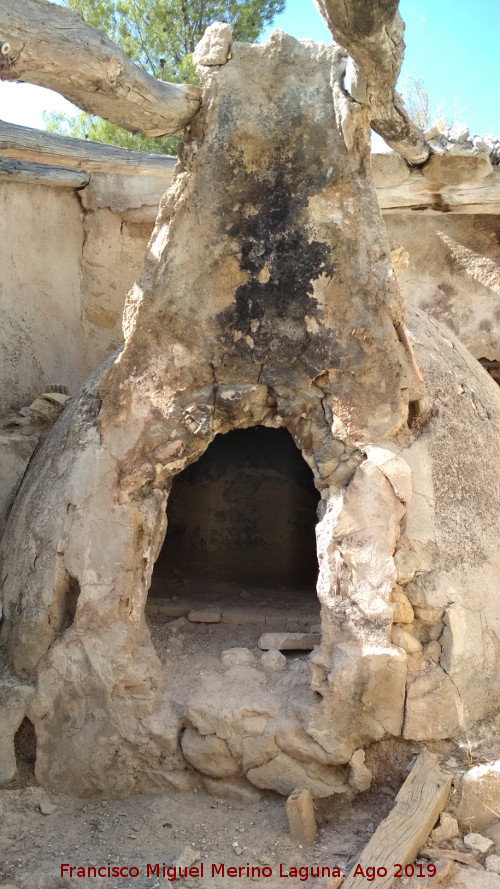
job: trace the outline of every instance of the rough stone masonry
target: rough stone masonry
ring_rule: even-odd
[[[450,523],[438,497],[454,498],[460,478],[444,493],[432,476],[433,464],[454,459],[454,441],[443,438],[441,422],[472,402],[467,394],[441,388],[441,376],[467,360],[457,344],[451,362],[435,344],[439,334],[418,314],[417,360],[432,367],[427,395],[414,357],[370,172],[368,113],[343,88],[346,57],[339,47],[299,42],[276,31],[265,46],[234,45],[226,64],[202,66],[206,86],[201,111],[191,124],[172,188],[164,196],[140,278],[129,295],[124,314],[125,348],[92,376],[32,459],[12,512],[2,545],[3,637],[8,643],[11,671],[2,685],[3,705],[11,714],[5,739],[14,771],[13,735],[25,714],[34,723],[37,740],[36,778],[50,788],[83,795],[187,787],[197,773],[213,781],[246,782],[286,794],[306,785],[314,797],[327,797],[360,784],[361,748],[386,736],[447,737],[461,724],[486,712],[500,693],[493,682],[483,700],[456,679],[463,667],[465,625],[477,628],[475,655],[488,676],[498,672],[498,639],[484,617],[485,601],[474,600],[478,624],[465,616],[463,585],[452,591],[449,570],[461,570],[459,560],[439,571]],[[233,667],[230,676],[207,673],[189,695],[176,695],[175,675],[162,669],[143,616],[153,567],[166,531],[165,509],[172,478],[203,453],[216,434],[256,425],[287,428],[312,471],[321,497],[317,535],[322,634],[307,681],[292,688],[280,672],[272,681],[255,667]],[[493,451],[499,413],[495,383],[478,384],[471,432]],[[489,596],[488,553],[467,555],[468,583],[483,570],[483,596]],[[412,497],[411,463],[414,488],[436,506],[416,532],[421,501]],[[483,471],[482,489],[498,492],[497,469]],[[432,409],[444,390],[448,401],[440,414]],[[477,400],[485,414],[478,432]],[[442,435],[438,456],[431,448]]]

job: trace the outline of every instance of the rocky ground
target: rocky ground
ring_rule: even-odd
[[[287,875],[293,868],[338,867],[344,872],[351,866],[381,819],[392,807],[392,794],[389,790],[372,792],[351,802],[340,799],[330,807],[329,820],[320,826],[317,841],[310,850],[294,846],[288,835],[283,798],[268,795],[259,802],[245,803],[214,799],[202,791],[158,797],[146,796],[118,801],[80,801],[47,793],[35,785],[3,791],[1,795],[2,816],[5,826],[2,832],[0,878],[23,889],[55,889],[59,887],[149,887],[169,885],[155,876],[147,877],[147,864],[194,866],[204,863],[204,879],[180,879],[180,884],[187,887],[210,886],[219,889],[235,885],[235,878],[210,875],[212,864],[233,867],[257,866],[271,868],[274,875],[261,881],[266,886],[314,885],[314,878],[304,880],[305,870],[295,879]],[[59,878],[62,863],[73,865],[114,865],[140,868],[139,878],[93,879]],[[242,874],[240,885],[248,879]]]
[[[204,885],[220,889],[236,884],[233,877],[211,876],[211,864],[237,867],[249,865],[272,868],[273,876],[262,881],[267,886],[299,885],[302,881],[279,876],[281,863],[284,874],[294,867],[330,865],[345,869],[354,861],[381,818],[391,807],[392,793],[371,793],[350,803],[340,800],[331,809],[331,820],[320,827],[316,844],[308,850],[295,847],[288,836],[284,800],[271,795],[252,803],[217,800],[202,791],[164,796],[146,796],[117,801],[82,801],[48,794],[35,785],[3,791],[1,795],[2,817],[5,826],[2,832],[0,879],[25,889],[48,889],[59,887],[151,887],[168,885],[154,876],[147,877],[147,864],[204,864],[204,879],[181,879],[181,885],[196,887]],[[88,866],[108,864],[140,868],[140,875],[137,879],[68,880],[59,878],[60,863]],[[312,885],[312,879],[301,884]]]
[[[394,799],[420,749],[419,744],[401,741],[383,742],[368,749],[366,761],[373,774],[372,790],[349,799],[346,793],[317,804],[318,835],[315,844],[307,849],[293,844],[289,836],[283,796],[271,793],[242,794],[241,798],[219,799],[209,795],[201,785],[187,792],[172,792],[167,795],[146,795],[119,800],[101,799],[83,800],[49,793],[37,785],[33,772],[33,754],[28,737],[18,748],[19,775],[11,786],[0,791],[0,887],[13,886],[19,889],[151,889],[166,889],[168,882],[162,867],[204,868],[203,875],[179,878],[179,886],[223,888],[250,883],[278,889],[316,885],[317,869],[325,866],[349,872],[374,831],[393,806]],[[250,624],[195,624],[183,617],[166,622],[153,608],[148,618],[156,650],[164,664],[175,673],[180,685],[194,683],[201,670],[222,669],[221,652],[233,648],[250,650],[257,665],[262,654],[257,644],[262,627]],[[488,763],[498,758],[498,720],[490,719],[457,744],[441,742],[431,746],[445,767],[455,774],[457,786],[462,773],[476,763]],[[443,843],[449,851],[472,856],[472,867],[455,862],[445,884],[456,889],[500,889],[500,876],[491,869],[500,864],[500,833],[497,846],[489,847],[487,856],[464,845],[463,838],[455,836]],[[89,877],[61,875],[61,866],[138,868],[138,875],[131,877],[126,869],[119,876]],[[307,652],[287,654],[287,671],[292,676],[307,669]],[[436,886],[435,882],[408,877],[396,884],[401,887]],[[261,869],[261,876],[247,876],[247,866]],[[242,868],[238,877],[228,875],[227,868]],[[456,790],[450,800],[451,810],[456,803]],[[378,884],[366,878],[366,887]],[[240,606],[248,607],[245,597]]]
[[[288,836],[284,799],[268,794],[259,801],[247,803],[215,799],[203,791],[155,796],[143,796],[120,800],[77,800],[48,793],[31,782],[27,771],[12,787],[1,791],[0,887],[13,886],[21,889],[120,889],[131,886],[143,889],[167,889],[168,880],[147,873],[147,865],[174,866],[190,867],[204,865],[204,878],[179,878],[179,885],[196,889],[203,886],[224,889],[229,886],[251,884],[283,889],[294,886],[314,887],[317,866],[339,867],[343,872],[351,868],[380,821],[391,809],[396,787],[392,785],[379,786],[351,801],[339,796],[323,813],[316,843],[309,849],[294,846]],[[457,889],[500,889],[500,876],[488,870],[455,864],[451,879],[444,884]],[[61,864],[86,867],[90,865],[106,866],[138,867],[139,877],[69,878],[60,876]],[[240,878],[212,874],[212,864],[244,868]],[[272,869],[272,877],[250,879],[245,875],[247,862],[251,866]],[[427,886],[426,881],[406,879],[396,885],[403,887]],[[293,867],[300,869],[296,877],[291,876]],[[500,842],[492,852],[500,853]],[[366,887],[377,884],[366,879]]]

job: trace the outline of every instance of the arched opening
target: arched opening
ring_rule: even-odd
[[[210,604],[235,609],[235,596],[239,607],[284,608],[289,616],[294,616],[294,608],[305,609],[310,618],[320,614],[316,597],[317,565],[315,533],[316,515],[319,496],[314,485],[312,474],[287,430],[257,426],[217,436],[200,459],[177,476],[174,480],[167,507],[168,528],[164,544],[153,573],[151,597],[172,602],[171,616],[185,614],[188,610]]]
[[[35,729],[33,723],[25,716],[14,736],[14,747],[19,778],[23,781],[30,782],[34,777],[36,760],[37,746]]]
[[[72,626],[75,618],[78,601],[81,591],[79,583],[77,578],[66,572],[64,580],[64,585],[62,601],[63,609],[62,617],[61,632],[66,629]]]

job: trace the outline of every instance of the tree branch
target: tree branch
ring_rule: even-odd
[[[353,64],[349,66],[346,78],[346,88],[357,101],[372,108],[372,128],[383,137],[388,144],[411,164],[423,164],[431,154],[422,132],[411,122],[399,96],[394,89],[401,66],[405,47],[403,39],[404,24],[398,12],[398,0],[317,0],[313,0],[336,41],[348,52]]]
[[[0,79],[28,82],[55,90],[87,112],[97,115],[131,132],[153,137],[161,137],[180,132],[200,107],[201,90],[193,85],[167,83],[156,80],[133,63],[122,51],[97,29],[87,24],[72,10],[41,0],[0,0],[0,42],[10,44],[9,52],[0,55]]]

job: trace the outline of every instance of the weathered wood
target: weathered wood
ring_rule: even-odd
[[[89,183],[90,175],[86,172],[50,166],[42,164],[28,163],[15,160],[0,158],[0,181],[42,184],[54,187],[67,187],[80,188],[85,186]]]
[[[160,137],[180,132],[199,110],[202,90],[193,85],[159,82],[136,65],[113,43],[97,29],[89,25],[73,10],[41,0],[0,0],[0,41],[9,43],[9,52],[0,56],[0,77],[6,80],[28,82],[55,90],[84,110],[104,118],[134,133],[142,133],[151,137]]]
[[[425,846],[420,851],[421,856],[433,860],[438,860],[439,858],[449,860],[464,864],[478,870],[484,870],[483,866],[479,863],[472,853],[466,853],[451,849],[444,849],[432,846]]]
[[[116,147],[49,133],[0,121],[0,156],[20,160],[92,171],[101,171],[111,173],[127,173],[144,176],[164,177],[170,175],[176,162],[176,158],[133,151]]]
[[[336,41],[347,51],[353,62],[346,71],[346,87],[355,100],[371,108],[372,128],[383,137],[388,144],[411,164],[420,165],[428,159],[430,152],[422,132],[411,122],[395,89],[404,53],[403,33],[404,25],[398,11],[398,0],[337,0],[313,0]]]
[[[388,187],[378,186],[377,191],[378,201],[383,213],[417,212],[426,214],[447,213],[474,214],[494,214],[500,212],[500,170],[495,169],[492,174],[480,180],[465,182],[460,185],[441,186],[431,182],[419,171],[413,171],[405,181]]]
[[[379,889],[389,889],[395,882],[395,864],[405,865],[412,862],[428,836],[447,800],[451,783],[451,776],[443,772],[433,754],[425,749],[419,756],[408,777],[398,792],[394,807],[386,818],[379,826],[363,851],[357,863],[342,885],[342,889],[366,889],[366,877],[354,873],[359,863],[364,870],[368,867],[387,868],[387,876],[379,876],[373,884]]]

